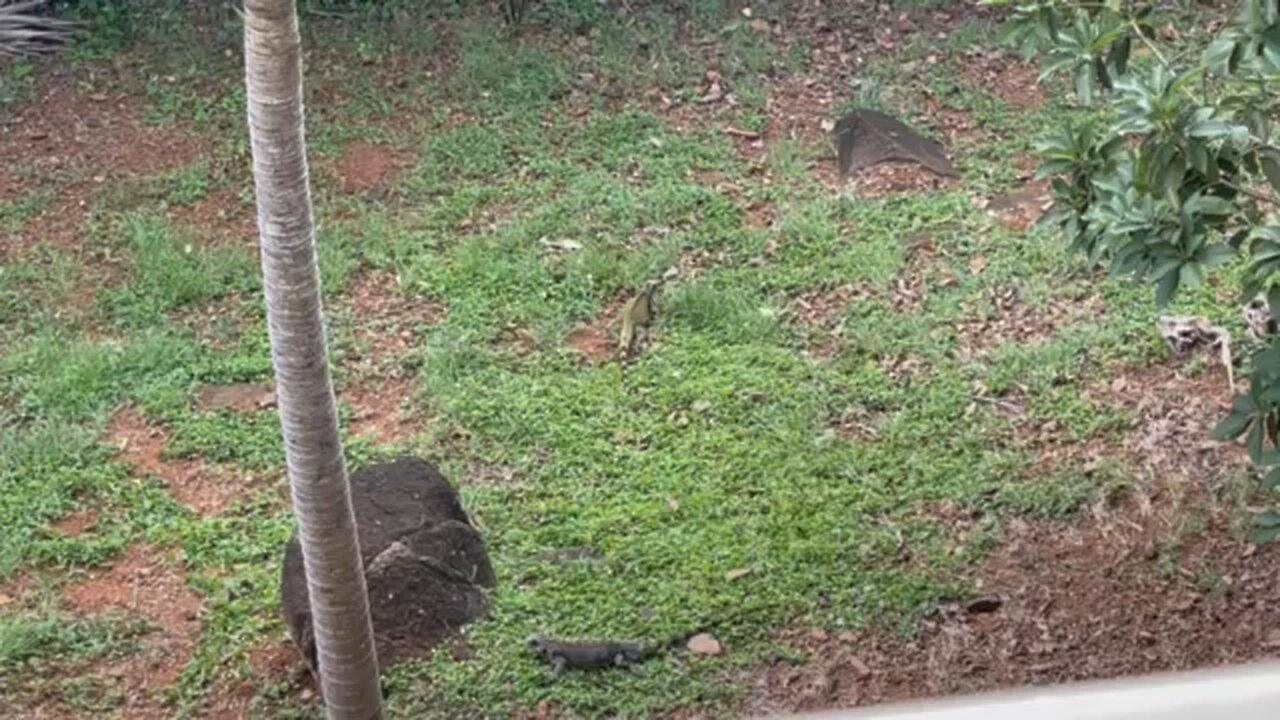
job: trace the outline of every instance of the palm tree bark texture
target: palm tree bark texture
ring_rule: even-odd
[[[307,576],[321,684],[328,717],[337,720],[371,720],[382,717],[382,700],[372,627],[331,378],[329,372],[322,316],[304,128],[301,46],[295,0],[246,0],[244,8],[246,88],[268,325],[288,474]]]

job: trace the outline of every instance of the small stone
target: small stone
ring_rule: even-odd
[[[858,656],[852,656],[849,661],[850,665],[854,672],[855,677],[860,681],[864,681],[870,678],[872,674],[871,668]]]
[[[973,614],[983,614],[996,612],[1002,605],[1002,600],[997,595],[980,597],[970,601],[965,608],[968,613]]]
[[[691,637],[687,643],[687,648],[692,652],[699,654],[715,656],[722,654],[722,648],[718,640],[711,635],[706,633],[701,633]]]
[[[1263,647],[1268,650],[1275,650],[1280,649],[1280,630],[1272,630],[1266,637],[1263,644]]]

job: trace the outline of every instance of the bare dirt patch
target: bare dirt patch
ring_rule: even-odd
[[[579,327],[569,333],[565,341],[569,346],[579,353],[584,363],[596,364],[610,361],[618,356],[620,323],[621,314],[626,301],[625,295],[621,293],[589,323]]]
[[[446,306],[432,299],[397,291],[399,283],[395,275],[389,271],[369,269],[361,272],[355,280],[348,295],[347,301],[354,317],[358,319],[357,337],[365,351],[352,351],[343,360],[349,364],[379,364],[402,355],[408,348],[414,336],[412,328],[436,324],[444,320],[447,315]]]
[[[617,342],[610,330],[610,318],[602,317],[590,324],[579,328],[570,333],[566,339],[566,343],[581,355],[586,362],[594,364],[607,361],[613,357],[617,347]]]
[[[845,284],[830,290],[818,290],[801,293],[793,298],[788,305],[789,314],[805,324],[815,327],[830,327],[852,300],[867,294],[851,284]]]
[[[81,616],[115,611],[131,617],[142,617],[155,629],[145,636],[141,653],[121,659],[105,661],[86,670],[81,677],[100,676],[120,683],[121,711],[129,718],[161,718],[169,716],[160,693],[173,684],[194,649],[199,632],[200,597],[185,584],[181,570],[165,562],[159,549],[141,545],[131,546],[110,568],[92,572],[88,579],[65,586],[61,594],[63,602]]]
[[[1011,286],[998,286],[987,289],[983,310],[976,309],[971,316],[955,325],[961,357],[965,359],[989,355],[1004,343],[1035,345],[1051,339],[1062,327],[1087,320],[1101,318],[1106,311],[1100,300],[1093,295],[1053,298],[1042,308],[1034,307],[1022,299],[1018,288]],[[970,267],[975,267],[974,258],[970,259]]]
[[[389,442],[404,438],[406,433],[420,429],[421,424],[413,411],[406,415],[404,408],[413,408],[416,385],[397,364],[409,350],[415,338],[414,328],[441,322],[448,315],[445,306],[431,299],[396,291],[398,280],[391,272],[365,269],[356,279],[345,301],[356,323],[356,345],[343,356],[343,364],[352,374],[352,382],[340,391],[340,399],[352,405],[355,410],[352,426],[353,433],[371,435],[377,442]]]
[[[198,133],[147,125],[143,120],[141,97],[97,91],[83,86],[71,72],[55,71],[41,78],[38,98],[0,121],[0,156],[5,158],[4,168],[0,170],[0,201],[17,199],[33,191],[48,190],[58,195],[51,207],[32,220],[6,243],[5,252],[8,256],[42,241],[64,248],[75,248],[80,240],[80,227],[91,197],[99,189],[117,179],[150,175],[181,167],[196,158],[201,148]]]
[[[870,295],[865,289],[851,284],[846,284],[833,289],[808,291],[795,296],[787,304],[785,312],[788,317],[814,331],[805,353],[816,358],[829,358],[838,352],[844,333],[843,323],[840,319],[844,311],[852,301]]]
[[[263,716],[261,707],[257,707],[255,702],[263,686],[288,683],[285,701],[292,705],[308,701],[318,695],[318,689],[311,674],[305,670],[303,657],[292,643],[287,639],[260,642],[250,650],[247,660],[247,676],[238,682],[224,684],[209,693],[209,707],[203,716],[209,720],[242,720],[246,718]]]
[[[230,473],[209,467],[202,460],[194,459],[167,460],[161,457],[168,438],[163,428],[149,424],[136,410],[126,408],[117,412],[110,421],[107,433],[108,442],[119,447],[123,459],[134,467],[136,473],[155,476],[164,481],[169,492],[176,500],[191,507],[201,514],[214,515],[223,511],[233,502],[244,495],[246,488]]]
[[[77,537],[93,527],[98,517],[98,512],[91,508],[76,511],[64,517],[52,525],[54,531],[66,537]]]
[[[886,162],[864,169],[849,178],[849,184],[855,194],[871,197],[885,197],[895,194],[910,192],[931,192],[955,187],[958,181],[954,178],[945,177],[932,172],[917,164],[908,162]]]
[[[1187,378],[1169,367],[1126,370],[1113,397],[1136,415],[1133,425],[1119,445],[1090,445],[1090,453],[1121,457],[1140,470],[1140,488],[1116,501],[1101,500],[1074,522],[1012,520],[1006,524],[1004,543],[975,574],[980,603],[961,602],[944,607],[918,625],[912,638],[877,630],[838,633],[797,627],[782,634],[781,641],[811,655],[807,663],[774,662],[756,671],[749,708],[761,712],[846,707],[929,696],[1203,667],[1277,656],[1272,633],[1280,621],[1280,552],[1274,547],[1255,548],[1244,543],[1238,528],[1246,512],[1236,492],[1244,459],[1239,446],[1208,441],[1208,430],[1219,417],[1228,395],[1216,378]]]
[[[227,409],[243,412],[251,412],[275,406],[274,385],[269,382],[213,384],[200,386],[195,393],[196,410],[206,412]]]
[[[193,332],[197,340],[214,348],[227,348],[240,339],[253,320],[248,308],[249,301],[245,294],[232,294],[217,299],[205,304],[170,312],[169,317],[170,322]]]
[[[345,193],[355,193],[368,191],[388,185],[410,163],[410,153],[404,150],[378,145],[374,145],[364,141],[355,141],[346,145],[337,162],[340,189]]]
[[[213,191],[203,198],[189,204],[171,206],[168,211],[170,218],[216,240],[248,246],[256,246],[258,234],[254,205],[242,201],[236,187],[225,187]]]
[[[1019,108],[1032,108],[1043,104],[1047,99],[1044,89],[1038,83],[1039,70],[1033,63],[1027,62],[1000,51],[970,50],[964,54],[963,59],[959,64],[959,73],[963,81],[972,88],[995,95],[1007,104]]]
[[[982,203],[984,210],[1008,228],[1020,232],[1025,232],[1035,223],[1052,204],[1052,197],[1047,180],[1029,182],[1019,189],[1008,194],[991,199]]]
[[[353,406],[355,413],[351,420],[351,432],[356,435],[365,435],[380,443],[390,443],[404,438],[408,434],[421,428],[421,424],[413,411],[405,412],[406,407],[412,408],[416,385],[408,379],[389,378],[373,388],[357,387],[344,394],[343,398]]]

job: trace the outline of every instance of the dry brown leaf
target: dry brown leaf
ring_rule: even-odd
[[[725,577],[726,581],[733,581],[748,575],[752,572],[751,568],[736,568],[726,572]]]
[[[848,660],[851,666],[857,679],[863,681],[871,677],[872,671],[868,665],[858,656],[853,656]]]
[[[968,264],[970,271],[974,274],[980,274],[986,268],[987,261],[984,255],[976,255],[971,257]]]

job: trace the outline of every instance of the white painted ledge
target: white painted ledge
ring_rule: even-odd
[[[809,720],[1280,720],[1280,663],[1263,663],[1195,672],[1160,674],[1110,681],[1094,681],[953,698],[799,716]]]

